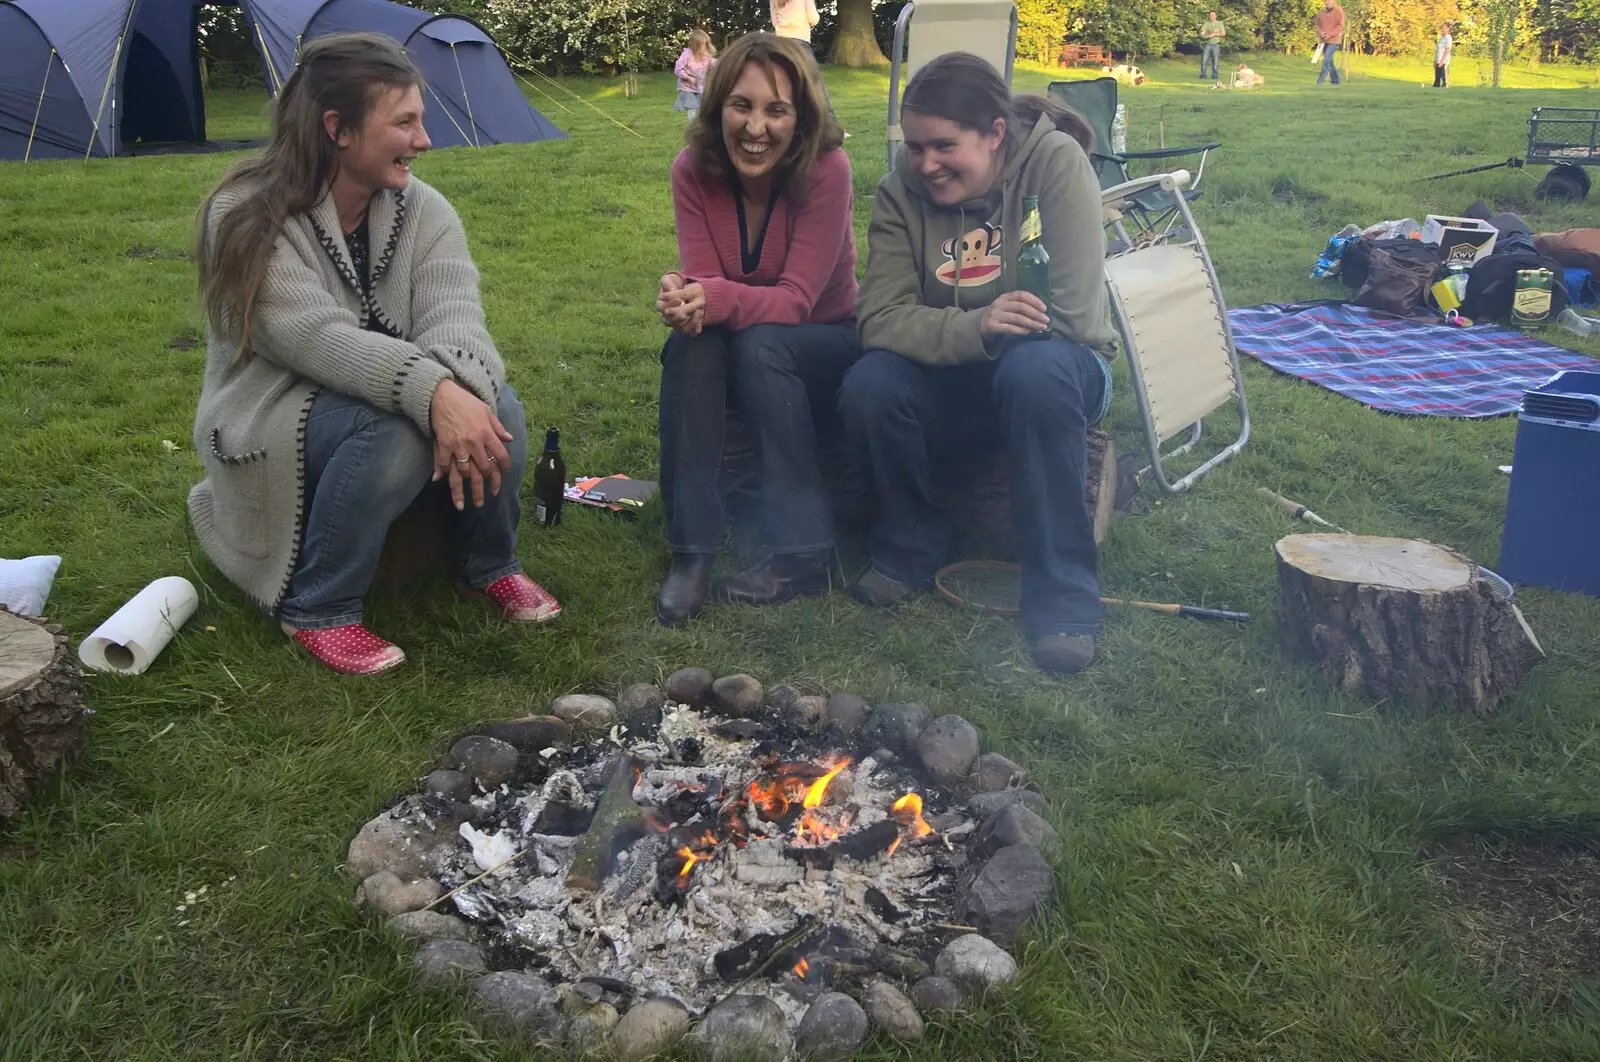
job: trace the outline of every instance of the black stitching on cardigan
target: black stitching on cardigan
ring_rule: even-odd
[[[265,458],[267,451],[263,448],[259,448],[240,454],[227,454],[220,448],[220,427],[213,427],[209,434],[210,448],[214,457],[225,465],[232,467],[241,466]]]
[[[362,286],[353,269],[340,252],[335,241],[318,222],[315,217],[309,217],[317,239],[343,279],[358,296],[365,296]]]
[[[475,363],[477,368],[482,372],[489,385],[492,394],[497,404],[500,391],[500,387],[486,361],[476,352],[456,347],[441,348],[442,352],[457,359],[466,358]]]
[[[393,383],[391,397],[391,409],[397,412],[402,412],[401,397],[411,366],[424,357],[419,353],[414,353],[406,358],[396,376]]]
[[[371,282],[374,289],[385,274],[396,248],[406,215],[406,197],[403,189],[394,190],[395,204],[395,219],[384,249],[371,274]]]
[[[403,338],[403,334],[388,318],[376,300],[375,295],[369,296],[364,294],[363,300],[369,319],[376,322],[386,335],[398,339]]]
[[[304,535],[302,524],[305,511],[306,451],[306,440],[309,419],[314,401],[321,391],[322,387],[313,387],[307,397],[299,415],[296,430],[296,500],[293,520],[295,529],[293,542],[286,571],[281,582],[276,599],[264,606],[268,612],[275,612],[289,589],[297,563]]]

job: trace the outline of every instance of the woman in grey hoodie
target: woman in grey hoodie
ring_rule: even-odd
[[[1092,663],[1099,616],[1097,551],[1085,502],[1086,431],[1109,406],[1113,334],[1105,291],[1105,245],[1098,182],[1087,154],[1093,136],[1081,116],[1040,96],[1016,97],[989,63],[968,53],[949,53],[926,64],[908,84],[903,100],[905,149],[878,187],[869,231],[869,259],[856,310],[866,354],[846,375],[838,401],[847,429],[871,462],[879,505],[870,568],[853,589],[858,600],[876,606],[895,605],[928,584],[950,548],[952,527],[932,498],[932,462],[951,449],[998,443],[1009,453],[1013,516],[1023,568],[1021,608],[1037,666],[1068,674]],[[1038,197],[1043,242],[1050,259],[1050,304],[1019,288],[1017,260],[1025,197]]]

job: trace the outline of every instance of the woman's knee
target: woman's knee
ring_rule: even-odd
[[[360,430],[368,436],[364,452],[371,468],[371,476],[363,477],[373,495],[372,503],[403,508],[431,481],[434,464],[434,450],[431,441],[423,435],[408,418],[390,414],[379,414]]]
[[[902,356],[886,350],[876,349],[868,351],[848,369],[841,384],[838,397],[838,408],[846,424],[863,430],[898,407],[914,405],[923,388],[922,372],[920,368]]]
[[[512,438],[504,444],[510,454],[513,471],[525,467],[530,447],[525,411],[518,394],[507,384],[501,388],[496,407],[496,416]]]
[[[734,364],[747,371],[751,369],[793,372],[796,368],[794,329],[782,325],[760,324],[733,333],[730,345],[730,351]]]

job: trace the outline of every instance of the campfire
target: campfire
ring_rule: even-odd
[[[634,732],[619,722],[576,742],[512,749],[516,766],[490,787],[479,768],[471,794],[413,796],[387,816],[421,827],[444,819],[460,839],[431,834],[421,855],[439,892],[429,907],[466,918],[498,968],[526,971],[552,986],[590,986],[582,996],[614,1000],[613,1012],[649,998],[666,997],[699,1014],[736,995],[770,999],[793,1028],[811,1003],[833,992],[864,1000],[890,982],[908,985],[931,974],[935,958],[989,915],[968,902],[982,886],[978,857],[1016,839],[985,841],[978,827],[1007,812],[1030,815],[1015,784],[1014,764],[984,785],[972,777],[977,733],[960,717],[931,718],[919,705],[880,709],[880,725],[845,729],[772,709],[733,719],[707,705],[668,701]],[[492,729],[458,743],[451,762],[466,769],[493,753],[512,763]],[[942,747],[928,740],[941,726],[955,733],[959,774],[954,785]],[[501,728],[508,737],[554,724],[532,716]]]

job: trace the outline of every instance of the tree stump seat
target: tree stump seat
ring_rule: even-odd
[[[45,620],[16,615],[0,605],[0,827],[18,816],[29,799],[62,767],[82,755],[86,731],[82,673],[73,662],[66,630]]]

